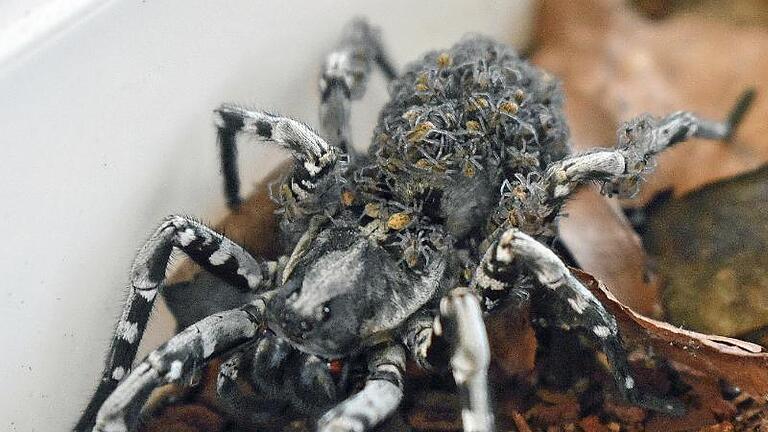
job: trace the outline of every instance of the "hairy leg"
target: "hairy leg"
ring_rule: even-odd
[[[358,18],[352,21],[347,27],[339,44],[326,58],[319,84],[321,94],[320,117],[323,132],[329,141],[349,153],[349,121],[351,100],[362,98],[373,63],[377,64],[387,79],[391,80],[397,75],[385,53],[377,31],[363,19]]]
[[[247,350],[236,353],[229,359],[221,364],[217,381],[217,391],[222,408],[237,425],[247,428],[259,428],[268,425],[277,427],[290,416],[290,402],[283,384],[284,370],[293,351],[285,341],[276,338],[268,333],[264,333],[256,343],[250,344]]]
[[[222,170],[225,182],[225,192],[229,206],[234,209],[242,202],[236,158],[236,145],[238,136],[250,137],[257,140],[274,142],[288,149],[296,160],[290,182],[290,189],[299,201],[309,198],[314,194],[320,182],[333,172],[343,152],[338,148],[329,144],[307,125],[299,121],[261,111],[250,110],[234,105],[225,104],[215,110],[218,139],[222,155]]]
[[[642,116],[628,122],[620,129],[619,142],[613,150],[596,150],[566,158],[548,166],[541,182],[541,190],[545,194],[540,201],[560,204],[581,184],[592,181],[604,182],[604,192],[630,196],[635,193],[643,174],[655,155],[676,144],[694,137],[716,140],[730,140],[753,100],[755,94],[754,90],[749,90],[742,94],[726,120],[722,123],[700,118],[692,113],[683,111],[674,113],[662,118]]]
[[[409,350],[418,365],[428,370],[441,369],[445,366],[442,362],[446,351],[450,358],[449,365],[461,396],[463,429],[468,432],[492,431],[494,427],[494,420],[489,401],[487,372],[490,362],[490,348],[480,305],[476,294],[465,288],[459,288],[452,291],[441,300],[440,311],[437,319],[432,315],[427,313],[415,316],[407,323],[402,338],[405,345]]]
[[[368,362],[369,373],[364,388],[337,405],[322,416],[318,422],[318,431],[323,432],[335,432],[350,431],[359,432],[371,430],[395,412],[403,397],[403,378],[405,366],[405,352],[401,345],[394,345],[379,346],[370,354]]]
[[[206,270],[241,290],[259,292],[272,286],[274,265],[257,259],[233,242],[196,221],[180,216],[171,216],[164,221],[140,250],[132,266],[130,292],[117,326],[100,384],[76,426],[75,431],[88,430],[93,423],[97,411],[104,401],[113,391],[130,370],[149,317],[157,293],[163,282],[171,253],[174,247],[183,251]]]
[[[440,308],[442,328],[448,339],[452,341],[451,369],[462,399],[462,418],[464,430],[468,432],[485,432],[494,430],[494,421],[489,401],[487,375],[490,362],[490,348],[479,302],[475,294],[468,289],[460,288],[452,291],[441,301]]]
[[[269,392],[264,392],[249,380],[251,367],[254,362],[252,358],[253,352],[249,350],[236,353],[220,365],[217,381],[217,395],[222,409],[238,427],[249,428],[259,428],[267,425],[278,427],[282,425],[288,412],[288,404],[277,391]],[[278,373],[279,369],[274,369],[264,377],[267,378]],[[259,344],[263,339],[258,340]]]
[[[162,346],[153,352],[129,374],[109,396],[98,411],[94,431],[103,432],[127,432],[135,427],[139,411],[153,389],[162,384],[178,382],[185,378],[196,375],[211,357],[226,352],[255,337],[261,324],[265,305],[264,300],[258,300],[239,309],[227,311],[208,317],[182,331]]]
[[[618,390],[626,400],[660,412],[674,414],[681,410],[679,404],[640,393],[637,389],[627,361],[627,354],[622,344],[616,320],[587,288],[573,276],[560,259],[547,247],[521,231],[514,228],[506,231],[489,248],[476,272],[472,286],[486,298],[492,296],[494,300],[486,300],[493,303],[500,293],[513,289],[520,279],[520,272],[530,274],[543,291],[538,293],[539,301],[535,302],[535,314],[541,326],[554,326],[574,330],[581,330],[592,340],[598,344],[607,357]]]
[[[435,327],[440,328],[438,314],[432,311],[424,311],[413,316],[406,322],[401,337],[403,343],[419,367],[429,371],[441,371],[449,366],[446,360],[447,356],[438,355],[439,350],[441,355],[447,351],[450,347],[446,344],[444,338],[439,338],[436,334]],[[437,345],[443,342],[442,346]]]
[[[220,394],[231,401],[248,399],[252,409],[245,410],[239,409],[234,415],[249,415],[253,423],[265,423],[276,417],[284,419],[289,418],[292,413],[286,409],[291,409],[296,415],[317,417],[337,402],[344,384],[343,376],[334,376],[328,364],[316,356],[296,350],[287,341],[267,332],[249,349],[222,365],[218,382]],[[240,393],[235,383],[237,376],[242,374],[240,382],[248,382],[252,387],[251,395],[245,399],[242,394],[236,397],[229,397]],[[275,408],[282,405],[286,410]]]

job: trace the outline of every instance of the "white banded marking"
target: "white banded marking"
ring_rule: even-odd
[[[633,378],[628,376],[628,377],[625,378],[625,388],[630,389],[634,388],[635,383]]]
[[[480,269],[477,275],[477,284],[483,288],[487,288],[494,291],[500,291],[506,289],[506,285],[502,282],[490,276],[486,273],[485,269]]]
[[[139,324],[121,320],[118,324],[118,327],[116,331],[116,337],[126,341],[130,344],[135,344],[138,334],[138,325]]]
[[[244,267],[239,267],[237,271],[238,275],[245,277],[249,287],[252,289],[254,289],[261,283],[262,279],[261,275],[250,272]]]
[[[137,293],[143,298],[145,299],[147,303],[151,303],[154,299],[156,296],[158,290],[156,289],[152,289],[146,290],[136,289]]]
[[[589,302],[584,297],[580,296],[576,296],[567,300],[571,307],[575,312],[579,314],[583,314],[585,310],[589,305]]]
[[[126,372],[125,368],[121,366],[117,366],[113,371],[111,376],[114,380],[118,381],[122,379],[125,376]]]
[[[611,334],[611,330],[607,326],[603,326],[597,325],[599,326],[594,326],[592,330],[595,335],[601,338],[605,338],[609,336]]]
[[[310,176],[314,177],[323,169],[312,161],[308,160],[309,161],[305,161],[303,165],[306,170],[310,175]]]
[[[212,265],[216,266],[224,264],[228,260],[231,255],[231,251],[226,242],[222,242],[217,250],[209,257],[209,261]]]
[[[171,364],[168,372],[165,377],[168,381],[177,381],[181,377],[183,364],[180,360],[174,360]]]
[[[187,246],[193,242],[197,238],[195,233],[192,228],[186,228],[185,230],[178,232],[178,236],[179,242],[182,246]]]

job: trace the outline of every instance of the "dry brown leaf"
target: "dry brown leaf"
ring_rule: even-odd
[[[744,25],[758,25],[768,26],[768,3],[764,0],[629,0],[643,14],[653,19],[660,19],[683,13],[700,15]]]
[[[758,345],[727,337],[705,334],[681,329],[664,322],[651,319],[638,314],[618,301],[604,285],[589,274],[573,269],[575,275],[588,287],[617,319],[624,339],[628,346],[650,347],[659,357],[666,359],[692,389],[688,392],[696,398],[696,403],[688,408],[687,414],[680,418],[657,417],[645,425],[650,430],[681,430],[706,426],[728,419],[736,413],[735,408],[721,397],[721,385],[725,382],[740,389],[743,394],[751,395],[755,403],[764,409],[768,395],[768,354]]]
[[[139,425],[139,432],[216,432],[223,431],[227,421],[218,406],[216,399],[216,382],[220,361],[213,361],[205,370],[201,381],[201,385],[197,388],[184,388],[174,385],[166,385],[155,390],[149,400],[145,409],[152,414],[146,416],[147,422]],[[185,403],[167,405],[169,400],[182,399]]]
[[[715,335],[708,335],[679,328],[667,323],[642,316],[619,302],[606,286],[589,274],[577,269],[572,269],[573,273],[595,294],[608,311],[616,316],[624,336],[631,344],[650,346],[665,358],[682,364],[693,370],[709,374],[711,379],[723,379],[749,393],[768,396],[768,355],[761,346],[736,339]]]
[[[225,422],[224,418],[220,414],[201,404],[189,404],[182,406],[175,406],[170,410],[162,415],[153,417],[146,426],[144,426],[146,432],[220,432],[224,431]]]
[[[660,115],[682,109],[691,110],[714,119],[723,119],[740,93],[751,85],[757,88],[759,96],[731,144],[700,140],[684,143],[661,154],[656,171],[651,174],[634,204],[644,203],[660,190],[670,189],[679,195],[707,183],[756,168],[768,159],[768,96],[768,32],[763,28],[737,25],[696,16],[677,17],[660,22],[652,22],[638,16],[621,0],[590,0],[575,2],[543,0],[538,3],[534,61],[563,80],[566,97],[566,109],[575,149],[614,145],[616,131],[620,123],[644,112]],[[659,316],[657,283],[647,273],[645,256],[639,241],[614,201],[610,206],[592,190],[585,190],[566,207],[569,217],[561,222],[561,234],[580,265],[606,283],[622,302],[647,315]]]
[[[737,26],[696,16],[675,17],[661,22],[649,22],[636,14],[620,0],[590,0],[578,2],[543,0],[540,4],[537,29],[537,48],[534,61],[563,80],[567,97],[566,108],[576,148],[613,145],[618,124],[644,112],[660,115],[683,109],[714,119],[723,119],[741,92],[754,85],[760,95],[768,89],[768,31],[759,27]],[[731,145],[702,140],[684,143],[662,154],[656,171],[642,191],[639,200],[643,202],[660,190],[673,189],[678,195],[719,178],[724,178],[756,168],[768,159],[768,124],[761,120],[768,117],[768,98],[759,96]]]
[[[486,318],[486,324],[494,366],[499,373],[503,373],[507,377],[513,377],[527,374],[534,370],[537,345],[533,329],[530,324],[528,311],[515,308],[508,308]]]
[[[647,262],[648,258],[639,237],[622,213],[594,188],[589,187],[578,191],[573,199],[566,204],[564,212],[568,216],[560,220],[560,236],[569,249],[580,266],[592,273],[607,285],[622,302],[645,315],[657,317],[661,316],[658,281],[654,274],[648,270]]]

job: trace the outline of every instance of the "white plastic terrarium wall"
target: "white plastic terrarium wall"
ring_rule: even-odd
[[[0,402],[0,429],[15,431],[63,430],[73,424],[95,386],[124,295],[128,269],[136,249],[163,216],[173,213],[192,214],[210,221],[225,212],[210,110],[226,100],[278,111],[317,124],[317,77],[322,56],[333,46],[345,22],[355,15],[364,15],[383,29],[383,38],[398,66],[431,48],[448,47],[466,32],[481,32],[521,47],[525,43],[532,13],[530,1],[361,1],[357,0],[297,2],[239,0],[226,2],[188,1],[7,0],[0,4],[0,185],[0,276],[0,340],[4,349],[0,375],[4,396]],[[353,108],[353,136],[358,147],[367,145],[376,114],[386,95],[382,81],[375,79],[367,97]],[[251,185],[283,159],[278,153],[264,146],[242,147],[240,156],[243,185]],[[150,349],[168,337],[170,329],[162,314],[157,314],[144,345]]]

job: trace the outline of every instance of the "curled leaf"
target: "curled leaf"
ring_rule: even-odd
[[[679,365],[679,369],[683,375],[709,382],[716,383],[722,380],[760,398],[768,397],[768,355],[761,346],[736,339],[715,335],[710,335],[682,329],[669,324],[640,315],[618,301],[604,285],[585,272],[573,270],[574,274],[593,292],[609,311],[616,317],[623,335],[629,345],[649,346],[662,357]]]

